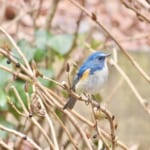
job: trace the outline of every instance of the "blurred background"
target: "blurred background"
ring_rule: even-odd
[[[118,49],[118,48],[109,36],[104,33],[89,17],[68,0],[0,0],[0,26],[4,28],[13,38],[17,43],[29,61],[33,59],[35,60],[40,71],[47,76],[55,79],[61,82],[66,80],[65,65],[68,61],[71,67],[75,64],[80,65],[83,61],[91,52],[90,48],[105,51],[111,53],[114,47],[118,52],[118,63],[131,80],[143,98],[150,102],[150,85],[137,71],[129,61]],[[150,76],[150,26],[148,20],[135,13],[134,9],[143,14],[146,18],[150,19],[150,2],[145,0],[141,1],[140,0],[126,1],[129,8],[126,7],[122,0],[76,0],[90,12],[94,12],[101,23],[108,29],[124,48],[137,62],[146,73]],[[150,150],[150,116],[143,108],[132,92],[126,82],[113,66],[109,66],[110,72],[109,80],[104,89],[101,91],[102,103],[107,103],[107,107],[115,116],[118,123],[117,135],[119,139],[134,150]],[[12,76],[0,69],[0,114],[2,114],[0,118],[0,123],[13,127],[19,127],[18,119],[19,117],[7,102],[8,88],[12,81]],[[0,47],[5,47],[16,57],[18,57],[11,44],[3,34],[0,34]],[[87,106],[79,101],[74,109],[90,119],[91,119],[90,113]],[[24,98],[23,85],[21,81],[13,82],[21,94],[22,98]],[[6,59],[0,55],[0,63],[6,66],[13,68],[15,67],[6,63]],[[41,80],[43,84],[50,88],[56,88],[53,84]],[[6,133],[0,131],[0,137],[5,138],[7,137]],[[8,121],[10,116],[14,118],[14,122]],[[105,124],[101,124],[100,126],[105,129]]]

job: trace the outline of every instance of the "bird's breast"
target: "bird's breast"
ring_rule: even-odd
[[[81,78],[77,83],[75,87],[76,92],[81,93],[87,93],[92,94],[99,93],[100,90],[104,84],[107,79],[108,75],[108,70],[107,66],[105,67],[101,70],[98,70],[93,73],[94,74],[90,74],[85,78]]]

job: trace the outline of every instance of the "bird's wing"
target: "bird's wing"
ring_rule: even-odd
[[[85,65],[83,64],[80,68],[78,72],[73,81],[73,85],[72,88],[75,92],[75,85],[78,83],[80,79],[83,79],[87,78],[90,73],[90,69],[89,65]]]
[[[75,85],[78,83],[79,79],[78,75],[76,75],[73,81],[72,90],[75,91]]]

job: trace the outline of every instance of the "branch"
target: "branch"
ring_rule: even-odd
[[[83,13],[82,9],[76,22],[76,24],[77,24],[73,35],[73,39],[72,44],[68,52],[69,53],[66,53],[64,57],[65,59],[66,60],[67,60],[69,56],[72,52],[76,46],[77,44],[78,34],[79,30],[82,17]],[[60,78],[62,74],[62,72],[66,71],[65,70],[65,66],[66,62],[65,60],[57,76],[56,77],[57,80],[60,79]],[[82,4],[84,7],[85,3],[85,0],[82,0]]]
[[[10,146],[9,146],[7,142],[7,145],[4,141],[0,140],[0,147],[2,147],[7,150],[15,150]]]
[[[128,84],[134,94],[139,101],[140,103],[143,107],[146,112],[148,112],[149,115],[150,113],[150,104],[144,99],[143,99],[133,84],[129,78],[125,73],[119,66],[120,65],[116,65],[118,64],[114,62],[112,58],[110,61],[110,65],[111,63],[117,70],[125,80]]]
[[[15,57],[10,54],[12,53],[10,53],[4,49],[0,48],[0,53],[6,57],[7,59],[8,57],[8,61],[9,60],[15,64],[15,66],[19,64],[20,69],[24,72],[31,78],[33,78],[33,76],[24,65],[18,62],[18,59],[17,61]]]
[[[59,150],[59,148],[56,136],[53,124],[49,116],[43,103],[40,97],[38,97],[38,100],[41,106],[41,108],[43,108],[45,116],[45,118],[46,118],[51,130],[53,140],[55,145],[55,149],[58,150]],[[37,94],[41,91],[37,91],[37,93],[35,94]]]
[[[42,150],[42,148],[41,148],[31,139],[25,135],[19,132],[12,129],[10,129],[6,127],[4,127],[4,126],[0,124],[0,130],[4,130],[5,131],[13,134],[20,137],[21,138],[29,142],[32,146],[38,150]]]
[[[144,20],[149,23],[150,23],[150,20],[148,16],[147,18],[147,16],[143,14],[135,8],[133,7],[131,6],[133,5],[131,5],[124,0],[120,0],[123,5],[127,8],[131,10],[136,13],[136,15],[141,17],[142,19],[143,20]]]
[[[16,72],[12,70],[11,69],[6,67],[7,66],[0,65],[0,69],[4,69],[3,70],[10,73],[16,77],[17,77],[23,80],[27,81],[31,81],[29,77],[19,72]]]
[[[14,47],[15,49],[23,60],[25,64],[28,69],[29,73],[32,75],[32,71],[30,66],[26,58],[15,42],[9,34],[1,27],[0,26],[0,31],[7,37]]]
[[[34,119],[32,115],[30,118],[35,125],[36,126],[38,127],[41,132],[42,132],[44,136],[47,140],[51,147],[54,149],[54,146],[49,137],[45,131],[41,126],[36,120],[35,117]],[[28,112],[28,111],[23,102],[23,101],[20,96],[18,92],[15,87],[12,87],[13,90],[22,108],[26,115],[26,116],[30,116],[30,112]]]
[[[59,0],[54,0],[51,2],[52,4],[49,8],[47,17],[46,18],[46,22],[45,27],[48,32],[51,27],[51,24],[54,16],[56,12]]]
[[[77,148],[78,143],[77,145],[72,136],[62,121],[53,110],[50,109],[50,111],[57,120],[61,126],[65,131],[70,140],[76,149],[79,150],[78,146]]]

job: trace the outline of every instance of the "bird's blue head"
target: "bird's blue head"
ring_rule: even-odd
[[[110,56],[110,54],[107,54],[103,52],[95,52],[93,53],[88,57],[80,68],[78,74],[78,76],[82,76],[83,73],[88,69],[90,69],[90,74],[92,74],[96,71],[98,70],[102,70],[103,68],[104,66],[105,68],[105,61],[108,56]]]
[[[105,58],[109,56],[111,54],[107,54],[103,52],[95,52],[93,53],[87,58],[85,62],[94,62],[99,64],[104,62]]]

